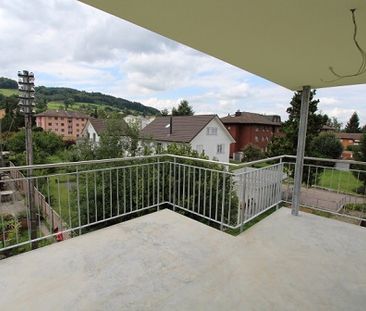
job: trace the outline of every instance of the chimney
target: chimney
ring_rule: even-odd
[[[170,123],[169,130],[169,134],[172,135],[172,133],[173,119],[171,115],[170,117]]]
[[[240,110],[239,110],[235,112],[235,116],[241,116],[241,114]]]

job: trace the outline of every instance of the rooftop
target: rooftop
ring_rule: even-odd
[[[255,124],[272,125],[281,126],[280,116],[270,115],[266,115],[255,113],[246,112],[242,112],[238,111],[233,115],[229,115],[220,119],[225,124],[233,123],[248,124]]]
[[[336,133],[336,136],[341,139],[347,139],[356,140],[360,140],[362,139],[363,133],[354,133],[338,132],[340,133]]]
[[[194,116],[170,116],[158,117],[145,127],[141,132],[142,136],[149,139],[150,138],[155,140],[175,142],[189,143],[207,124],[217,116],[215,115],[198,115]],[[172,125],[169,124],[172,120]],[[172,127],[170,130],[170,126]]]
[[[98,135],[102,134],[107,128],[107,125],[106,120],[102,119],[100,119],[90,118],[89,121]]]
[[[365,275],[366,239],[365,228],[304,213],[297,217],[290,216],[290,209],[282,208],[237,237],[229,235],[166,209],[59,243],[3,260],[0,264],[0,302],[3,310],[40,310],[51,307],[55,310],[107,309],[112,310],[205,310],[270,310],[364,310],[366,299]]]
[[[46,117],[57,117],[76,118],[89,118],[89,116],[83,113],[74,111],[58,110],[48,110],[43,112],[35,115],[41,117],[45,116]]]

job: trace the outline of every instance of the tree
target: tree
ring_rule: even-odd
[[[172,111],[172,115],[179,116],[190,116],[194,115],[194,112],[192,108],[186,100],[182,100],[178,106],[178,108],[173,107]]]
[[[332,133],[323,132],[318,136],[311,142],[310,151],[311,149],[310,155],[314,157],[323,158],[328,158],[337,159],[341,156],[343,149],[342,145],[339,140],[335,135],[336,134]]]
[[[101,134],[100,139],[99,146],[97,146],[96,151],[97,157],[101,159],[104,158],[117,158],[125,156],[127,147],[126,140],[123,138],[127,136],[127,129],[128,125],[126,123],[123,119],[110,119],[106,121],[107,127],[105,131]]]
[[[64,149],[65,145],[60,136],[51,132],[47,131],[38,131],[34,130],[32,134],[33,146],[34,164],[38,164],[47,163],[47,157],[49,157]],[[6,145],[7,149],[13,153],[13,160],[15,160],[16,164],[21,165],[25,164],[25,131],[21,130],[13,135],[6,141]]]
[[[341,131],[341,129],[343,124],[341,122],[340,123],[336,117],[331,117],[333,118],[329,118],[326,125],[328,125],[330,127],[334,128],[335,131]]]
[[[9,89],[18,89],[18,83],[14,80],[3,77],[0,77],[0,88]]]
[[[243,157],[242,162],[246,162],[255,161],[261,159],[263,159],[265,156],[263,152],[257,146],[250,144],[243,149]]]
[[[296,154],[297,149],[298,133],[300,117],[301,99],[302,91],[296,91],[290,103],[290,107],[286,110],[289,115],[288,120],[282,125],[282,132],[284,133],[284,137],[274,137],[268,147],[270,156],[273,156],[281,154]],[[327,116],[320,113],[317,113],[319,100],[315,100],[316,90],[312,90],[310,94],[309,111],[307,129],[305,154],[308,156],[311,148],[310,144],[313,139],[317,137],[328,120]]]
[[[347,123],[345,128],[345,132],[350,133],[360,133],[361,131],[359,120],[359,118],[357,112],[354,112]]]
[[[64,100],[65,111],[66,110],[71,106],[74,104],[75,104],[75,102],[73,98],[70,97]]]
[[[161,115],[164,116],[168,116],[169,114],[169,113],[168,109],[164,108],[166,109],[161,110]]]

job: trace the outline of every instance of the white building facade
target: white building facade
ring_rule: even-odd
[[[234,143],[235,141],[223,124],[217,115],[207,115],[205,116],[188,116],[158,117],[142,131],[144,137],[148,137],[151,142],[149,146],[156,146],[158,145],[165,150],[169,144],[189,144],[191,148],[201,154],[202,153],[212,160],[216,160],[222,162],[229,162],[230,144]]]

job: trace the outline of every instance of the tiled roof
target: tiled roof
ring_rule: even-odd
[[[192,140],[209,122],[217,116],[215,115],[199,115],[195,116],[170,116],[158,117],[144,128],[140,133],[143,138],[156,140],[161,141],[188,143],[192,141]],[[170,135],[170,118],[172,118],[172,132]]]
[[[258,124],[271,125],[280,126],[282,122],[278,121],[272,121],[276,118],[280,119],[279,118],[279,116],[268,115],[264,115],[255,113],[245,112],[238,112],[233,115],[229,115],[220,119],[225,124],[239,123],[242,124]]]
[[[35,117],[39,116],[39,117],[43,116],[48,117],[57,117],[76,118],[89,118],[89,116],[83,113],[74,111],[56,110],[48,110],[46,111],[35,115],[37,116]]]
[[[103,133],[107,128],[106,120],[102,119],[100,119],[90,118],[89,121],[97,133],[99,135]]]
[[[360,141],[363,135],[363,133],[354,133],[338,132],[340,133],[336,133],[336,135],[339,139],[343,139],[356,140]]]

